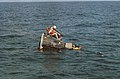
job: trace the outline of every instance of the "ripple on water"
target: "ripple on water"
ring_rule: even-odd
[[[10,38],[19,37],[23,37],[25,35],[21,34],[3,34],[5,35],[0,35],[1,38],[6,38],[4,37]]]

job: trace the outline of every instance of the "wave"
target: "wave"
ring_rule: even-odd
[[[23,34],[3,34],[5,35],[0,35],[1,39],[3,37],[11,37],[9,38],[18,37],[23,37],[25,35]]]
[[[25,47],[21,47],[15,48],[9,48],[5,47],[7,48],[0,48],[0,50],[15,50],[26,49]]]

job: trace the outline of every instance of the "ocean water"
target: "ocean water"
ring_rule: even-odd
[[[17,3],[0,3],[0,79],[120,79],[120,2],[108,2],[102,1],[104,2],[44,2],[35,2],[37,3],[32,2],[24,3],[25,2]],[[38,45],[40,36],[47,26],[56,25],[58,30],[63,34],[63,42],[71,42],[84,47],[80,51],[72,50],[63,50],[59,52],[57,51],[47,51],[41,52],[37,50]]]

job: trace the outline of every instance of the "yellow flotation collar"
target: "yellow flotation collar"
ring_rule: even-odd
[[[73,50],[80,50],[82,48],[80,47],[74,47]]]

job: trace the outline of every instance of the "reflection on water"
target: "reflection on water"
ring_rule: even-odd
[[[59,70],[59,63],[60,65],[59,61],[60,57],[57,53],[59,52],[51,52],[53,53],[50,52],[46,54],[46,52],[44,52],[45,54],[45,62],[43,64],[46,69],[51,72],[55,72],[55,71]]]
[[[44,63],[43,61],[42,65],[47,72],[49,74],[45,74],[38,77],[41,79],[41,78],[46,79],[55,79],[56,78],[54,74],[57,73],[61,72],[60,65],[62,64],[59,62],[61,59],[61,58],[58,53],[60,52],[54,52],[50,51],[52,52],[47,51],[49,52],[45,51],[47,52],[42,52],[42,53],[44,56]]]

